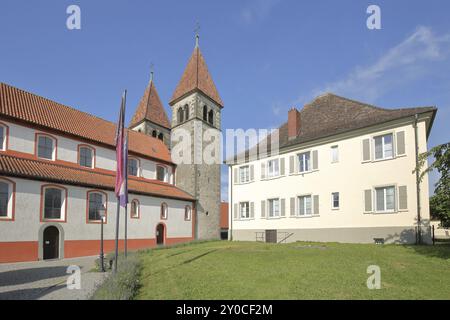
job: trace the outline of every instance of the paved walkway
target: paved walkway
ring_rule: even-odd
[[[0,264],[0,300],[14,300],[18,299],[23,300],[78,300],[89,299],[97,286],[102,283],[108,273],[103,274],[98,272],[93,272],[96,257],[83,257],[71,259],[8,264]],[[68,290],[66,283],[70,275],[67,271],[67,267],[73,265],[80,266],[81,276],[81,289],[76,289]]]

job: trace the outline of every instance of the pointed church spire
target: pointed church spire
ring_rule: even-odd
[[[169,104],[172,105],[176,103],[180,99],[197,90],[201,92],[215,102],[221,107],[223,107],[223,103],[212,78],[208,70],[208,68],[204,58],[200,50],[198,43],[199,37],[197,32],[196,39],[196,45],[182,76],[173,94]]]
[[[129,126],[130,128],[134,127],[142,122],[146,120],[154,123],[165,128],[171,129],[170,124],[166,113],[160,99],[154,83],[154,76],[153,65],[152,63],[150,75],[150,80],[145,92],[138,105]]]

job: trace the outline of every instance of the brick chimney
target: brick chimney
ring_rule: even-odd
[[[300,113],[297,109],[293,107],[288,113],[288,134],[289,140],[295,139],[297,136],[299,132],[300,126]]]

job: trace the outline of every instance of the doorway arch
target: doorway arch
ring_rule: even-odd
[[[164,224],[161,223],[157,225],[156,230],[156,244],[159,245],[164,245],[165,243],[165,235],[166,229]]]
[[[64,254],[64,245],[65,233],[63,228],[59,223],[51,222],[50,223],[46,223],[40,226],[38,233],[38,260],[44,260],[44,248],[45,244],[44,239],[44,233],[49,227],[53,227],[57,229],[59,237],[58,238],[58,258],[62,259],[65,255]]]
[[[60,234],[58,228],[54,226],[48,226],[48,227],[44,229],[43,236],[43,260],[58,259],[59,257],[59,250]]]

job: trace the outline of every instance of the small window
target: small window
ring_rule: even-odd
[[[270,218],[279,217],[280,213],[280,208],[279,199],[269,199],[268,202],[269,216]]]
[[[191,220],[192,210],[190,206],[186,206],[185,209],[185,219],[186,221],[190,221]]]
[[[138,159],[133,158],[129,158],[128,161],[128,174],[132,176],[136,176],[137,177],[139,173],[139,163]]]
[[[245,183],[250,181],[249,168],[249,166],[244,166],[239,168],[240,178],[240,183]]]
[[[306,172],[310,171],[310,152],[304,152],[306,153],[301,153],[298,155],[299,171],[300,172]]]
[[[375,189],[376,205],[376,211],[379,212],[391,212],[395,211],[395,187],[393,186],[389,186],[387,187],[383,187],[377,188]]]
[[[340,201],[339,192],[333,192],[332,195],[332,209],[339,209],[340,203]]]
[[[3,151],[7,150],[8,128],[6,125],[0,124],[0,151]]]
[[[249,202],[242,202],[239,204],[240,208],[240,218],[242,219],[246,219],[250,218],[250,211]]]
[[[312,197],[309,195],[305,196],[302,196],[298,197],[298,203],[299,213],[298,211],[299,216],[308,216],[312,215]]]
[[[393,158],[393,135],[391,134],[388,134],[380,136],[374,138],[375,152],[375,158],[376,160],[387,159]]]
[[[203,120],[206,121],[207,121],[208,112],[207,107],[205,104],[203,107]]]
[[[65,207],[66,190],[58,187],[49,186],[44,188],[44,193],[43,220],[56,220],[61,221],[65,219]]]
[[[152,137],[156,138],[157,136],[157,132],[158,131],[154,130],[152,132]]]
[[[183,109],[180,107],[177,112],[178,123],[182,123],[184,121],[183,118]]]
[[[130,205],[131,207],[130,213],[132,218],[136,219],[140,217],[140,210],[139,201],[136,199],[132,201]]]
[[[332,146],[331,149],[331,161],[332,163],[336,163],[339,162],[339,152],[337,144],[336,146]]]
[[[94,158],[94,151],[92,148],[83,146],[79,148],[79,162],[80,166],[91,168],[93,168]]]
[[[208,114],[208,120],[209,124],[214,125],[214,111],[212,110],[210,110]]]
[[[0,220],[14,220],[14,214],[13,210],[14,208],[15,184],[14,182],[4,179],[0,179]]]
[[[168,172],[166,167],[164,166],[158,165],[157,168],[157,180],[164,182],[168,182]]]
[[[106,213],[106,196],[104,193],[100,192],[89,192],[88,195],[88,220],[91,222],[100,222],[101,220],[101,211],[105,211],[105,215]]]
[[[161,206],[161,219],[163,220],[167,220],[168,218],[168,207],[166,203],[162,203]]]
[[[53,138],[49,136],[45,135],[38,135],[37,140],[38,145],[37,152],[37,157],[45,159],[54,160],[55,158],[54,153],[55,155],[55,148],[56,140]]]
[[[189,107],[186,103],[184,111],[185,112],[185,116],[184,117],[186,121],[189,119]]]
[[[163,141],[164,139],[163,133],[159,133],[158,138],[159,140]]]
[[[279,159],[276,159],[268,161],[268,177],[275,177],[279,175]]]

